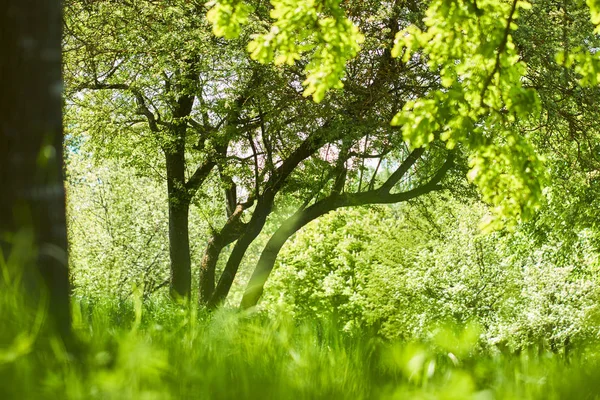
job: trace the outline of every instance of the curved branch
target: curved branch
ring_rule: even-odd
[[[127,84],[108,84],[97,81],[93,83],[86,83],[82,84],[77,87],[77,91],[86,89],[91,90],[122,90],[131,92],[135,97],[138,109],[138,113],[146,117],[151,131],[155,133],[159,132],[157,119],[147,105],[144,97],[141,91]]]
[[[391,194],[381,188],[360,193],[333,194],[305,209],[300,209],[283,223],[270,239],[264,249],[249,282],[240,305],[240,309],[247,309],[256,305],[264,290],[264,286],[274,267],[276,259],[282,247],[293,234],[310,222],[326,214],[339,208],[375,204],[388,204],[406,201],[433,191],[441,190],[443,186],[439,184],[453,164],[453,157],[450,153],[445,162],[436,173],[426,184],[406,192]],[[402,165],[407,165],[406,159]],[[408,159],[414,155],[414,151]],[[415,160],[409,163],[414,164]]]
[[[415,163],[421,157],[425,150],[424,148],[418,148],[413,150],[409,155],[382,185],[378,190],[382,192],[389,193],[391,189],[395,186]]]

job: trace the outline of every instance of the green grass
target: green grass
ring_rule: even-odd
[[[461,331],[444,330],[429,343],[391,343],[373,335],[349,336],[327,321],[297,322],[286,316],[274,320],[258,314],[243,314],[222,310],[210,315],[182,308],[165,301],[115,303],[108,300],[94,303],[82,300],[74,300],[74,328],[84,350],[78,358],[67,355],[56,337],[39,330],[40,312],[33,307],[27,313],[15,293],[4,292],[0,297],[0,399],[332,399],[575,399],[596,398],[600,390],[599,353],[591,349],[575,349],[567,360],[561,355],[532,350],[510,355],[480,349],[477,344],[476,328],[468,327]]]

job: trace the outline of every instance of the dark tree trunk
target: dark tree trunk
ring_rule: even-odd
[[[213,293],[208,303],[208,308],[214,308],[220,305],[226,298],[230,290],[242,260],[248,248],[261,231],[272,208],[274,197],[275,195],[271,194],[264,197],[259,201],[250,221],[236,243],[227,261],[225,268]]]
[[[189,212],[190,200],[185,185],[185,157],[183,140],[175,148],[165,150],[167,171],[167,180],[169,203],[169,246],[171,279],[170,284],[170,294],[176,300],[188,300],[191,292],[191,266],[189,236]]]
[[[242,260],[249,246],[258,235],[260,232],[261,227],[256,226],[254,229],[250,229],[242,235],[235,245],[227,261],[225,268],[213,293],[208,303],[208,307],[212,309],[217,307],[222,304],[228,295]]]
[[[215,272],[219,257],[224,247],[241,237],[243,225],[240,220],[241,214],[244,209],[244,205],[237,205],[237,189],[236,185],[231,178],[223,173],[220,168],[221,180],[230,186],[224,191],[225,197],[227,221],[220,232],[214,232],[207,246],[200,266],[199,285],[199,303],[202,305],[207,305],[215,289]],[[226,151],[226,147],[220,150],[223,155]]]
[[[189,212],[189,205],[175,202],[169,204],[169,244],[171,268],[171,294],[173,298],[178,299],[188,298],[191,291],[191,267],[188,220]]]
[[[244,232],[247,225],[241,222],[240,218],[243,211],[250,204],[239,204],[232,213],[227,222],[221,231],[213,234],[209,242],[201,263],[200,270],[200,285],[199,302],[203,305],[208,305],[215,290],[215,270],[220,254],[224,247],[237,240]]]
[[[20,230],[32,230],[37,257],[29,268],[24,270],[24,278],[30,282],[39,281],[35,268],[39,271],[48,290],[50,317],[67,343],[71,341],[71,323],[69,301],[70,292],[67,257],[67,247],[63,161],[61,50],[61,3],[57,0],[2,0],[0,4],[0,46],[2,53],[0,60],[0,77],[2,81],[0,93],[0,183],[2,190],[0,197],[0,237],[2,251],[9,251],[9,245],[3,240]]]
[[[289,176],[301,162],[316,152],[322,145],[326,143],[327,135],[330,131],[329,123],[326,123],[314,136],[306,139],[278,168],[273,174],[266,185],[264,191],[258,200],[250,221],[236,243],[231,253],[217,285],[208,303],[208,308],[214,308],[220,305],[226,298],[230,290],[242,260],[249,246],[260,233],[264,226],[267,218],[271,213],[276,195],[283,186]],[[329,137],[330,141],[337,138]]]

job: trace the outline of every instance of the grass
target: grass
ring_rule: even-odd
[[[443,330],[429,343],[392,343],[370,334],[349,336],[327,321],[306,321],[301,323],[284,316],[274,319],[258,314],[243,314],[222,310],[210,315],[176,306],[166,301],[115,303],[108,300],[92,302],[80,299],[74,301],[74,329],[85,351],[77,358],[68,355],[57,338],[39,329],[41,312],[34,307],[28,309],[18,303],[16,293],[3,292],[0,298],[0,399],[323,399],[574,399],[597,398],[600,391],[599,352],[590,348],[573,351],[568,360],[562,355],[532,350],[509,355],[478,348],[476,329],[469,327],[459,330]]]
[[[12,251],[10,260],[5,261],[0,253],[0,399],[335,399],[592,399],[600,397],[600,350],[591,345],[572,350],[568,356],[531,349],[513,355],[480,346],[478,328],[472,325],[438,329],[428,343],[390,342],[370,332],[349,335],[332,323],[324,320],[298,321],[283,313],[276,318],[257,313],[240,313],[225,309],[209,314],[194,307],[186,309],[158,296],[142,302],[142,296],[136,295],[127,302],[118,302],[108,297],[98,300],[73,298],[73,329],[82,349],[76,357],[66,352],[61,341],[43,322],[47,310],[44,297],[23,296],[19,260],[28,258],[25,246],[23,251]]]

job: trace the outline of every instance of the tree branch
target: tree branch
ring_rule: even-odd
[[[418,148],[413,150],[409,155],[392,174],[382,185],[378,190],[385,193],[389,193],[391,190],[402,178],[421,156],[424,152],[425,148]]]
[[[334,193],[305,209],[301,208],[281,225],[269,240],[261,255],[244,293],[240,308],[245,309],[255,306],[262,295],[264,286],[274,267],[276,259],[285,242],[296,232],[310,222],[338,208],[374,204],[386,204],[402,202],[442,188],[439,183],[453,164],[453,155],[449,154],[445,162],[427,183],[412,190],[406,192],[391,194],[385,190],[378,189],[365,192],[347,193],[342,194]]]
[[[216,162],[209,160],[199,166],[193,174],[188,180],[185,184],[185,188],[188,193],[193,192],[195,193],[200,187],[206,179],[215,165],[216,165]]]

